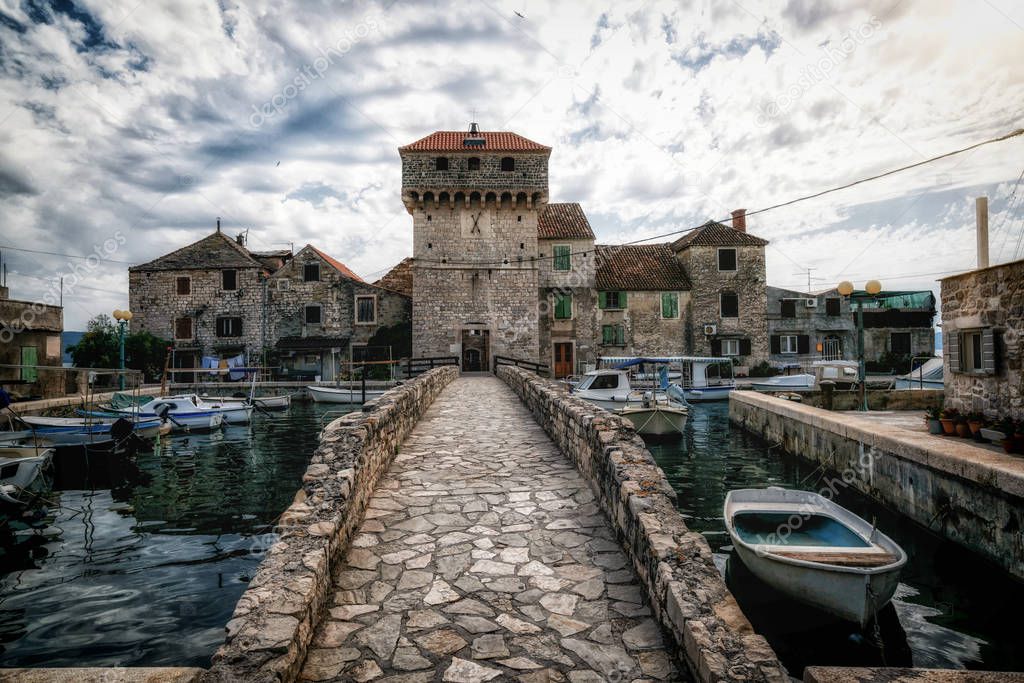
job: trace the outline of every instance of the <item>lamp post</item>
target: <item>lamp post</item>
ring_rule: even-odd
[[[128,322],[132,319],[133,315],[130,310],[118,310],[113,311],[112,315],[118,322],[119,358],[119,368],[122,372],[119,373],[119,389],[123,391],[125,388],[125,378],[124,374],[125,366],[125,334]]]
[[[863,301],[856,301],[856,308],[858,371],[859,389],[860,395],[859,408],[862,412],[868,410],[866,391],[866,371],[863,316]],[[882,290],[882,284],[876,280],[870,280],[865,285],[865,290],[872,298]],[[854,285],[848,281],[842,281],[837,288],[838,292],[845,297],[850,297],[854,291]]]

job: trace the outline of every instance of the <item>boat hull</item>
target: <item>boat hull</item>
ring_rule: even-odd
[[[789,375],[789,376],[773,378],[762,382],[755,382],[751,384],[751,388],[757,391],[764,392],[808,392],[814,390],[815,380],[815,375]]]
[[[711,386],[709,387],[696,387],[688,389],[684,389],[684,396],[687,401],[692,403],[701,402],[711,402],[728,400],[730,393],[736,388],[733,386]]]
[[[225,423],[224,415],[217,411],[176,412],[172,410],[168,415],[168,422],[172,427],[172,431],[206,431],[218,429]],[[150,413],[140,413],[129,410],[124,411],[92,412],[88,414],[101,417],[113,416],[145,420],[160,419],[158,415]]]
[[[363,403],[364,392],[360,389],[352,389],[315,386],[311,385],[306,387],[311,397],[315,402],[345,404],[358,404]],[[376,389],[366,389],[365,394],[365,400],[370,401],[381,397],[388,390]]]
[[[637,432],[643,435],[656,436],[679,436],[683,431],[687,418],[687,411],[670,408],[627,408],[616,411],[617,414],[629,420],[634,426]]]
[[[20,503],[19,495],[31,486],[39,476],[42,470],[50,461],[54,453],[53,449],[36,449],[20,447],[2,447],[0,451],[0,500],[9,503],[16,504]]]

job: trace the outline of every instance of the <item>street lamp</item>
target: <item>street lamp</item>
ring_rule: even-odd
[[[125,366],[125,332],[129,321],[132,319],[133,315],[130,310],[118,310],[113,311],[113,317],[118,321],[119,339],[119,367],[122,372],[119,373],[119,389],[123,391],[125,388],[125,378],[124,374]]]
[[[863,301],[857,301],[856,316],[857,332],[858,374],[860,397],[860,411],[868,411],[866,391],[866,372],[863,315]],[[870,280],[865,285],[865,292],[873,297],[882,291],[882,284],[877,280]],[[854,291],[854,285],[848,281],[843,281],[837,287],[838,293],[844,297],[850,297]]]

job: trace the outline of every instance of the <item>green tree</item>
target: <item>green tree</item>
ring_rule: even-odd
[[[119,367],[119,346],[117,325],[109,315],[101,314],[89,321],[86,331],[79,342],[68,349],[74,365],[79,367],[112,368]],[[159,338],[146,331],[128,333],[125,338],[126,367],[143,371],[147,380],[155,380],[162,373],[168,341]]]

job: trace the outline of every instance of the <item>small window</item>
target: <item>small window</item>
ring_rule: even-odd
[[[305,323],[310,325],[322,323],[322,309],[320,305],[307,305],[305,308],[304,319]]]
[[[320,263],[306,263],[303,268],[303,277],[305,282],[315,282],[320,281]]]
[[[798,335],[782,335],[780,338],[780,353],[790,355],[798,353]]]
[[[237,270],[231,269],[222,270],[222,289],[226,291],[233,291],[237,289]]]
[[[281,278],[276,281],[276,286],[277,290],[282,291],[288,291],[290,288],[290,280],[286,278]]]
[[[981,330],[962,333],[960,339],[960,368],[962,372],[973,373],[984,373],[983,354],[983,336]]]
[[[721,356],[736,356],[740,355],[740,346],[739,339],[723,339],[721,342]]]
[[[720,248],[718,251],[718,271],[737,271],[737,256],[735,248]]]
[[[827,298],[825,307],[827,316],[832,317],[839,317],[841,314],[841,299],[832,297],[834,298]]]
[[[722,318],[738,318],[738,295],[733,292],[722,292],[720,295],[720,314]]]
[[[472,157],[468,159],[468,171],[478,171],[480,168],[480,159],[476,157]]]
[[[216,320],[216,335],[219,337],[240,337],[242,333],[242,318],[238,317],[218,317]]]
[[[602,309],[611,309],[613,310],[626,308],[626,293],[622,291],[608,291],[606,292],[599,292],[599,307]]]
[[[449,161],[447,157],[437,157],[435,161],[435,169],[439,171],[447,171],[449,168]]]
[[[356,296],[356,322],[360,324],[372,324],[376,322],[376,297],[372,296]]]
[[[609,374],[607,375],[597,375],[587,389],[617,389],[619,386],[619,374]]]
[[[661,295],[661,316],[665,319],[674,319],[679,317],[679,308],[678,293],[674,292],[663,292]]]
[[[191,294],[191,276],[176,277],[176,293],[180,296],[187,296]]]
[[[500,163],[500,167],[501,171],[506,172],[510,172],[515,170],[515,162],[514,158],[510,157],[503,157]]]
[[[624,332],[624,327],[620,324],[602,325],[602,341],[603,345],[621,346],[625,345]]]
[[[189,317],[175,318],[174,329],[175,340],[191,340],[193,337],[193,323],[192,318]]]
[[[555,295],[554,318],[560,320],[572,319],[572,296],[570,293]]]
[[[898,356],[910,356],[912,351],[912,337],[910,332],[894,332],[890,334],[890,349],[892,354]]]
[[[781,301],[781,318],[796,318],[796,301],[792,299],[786,299]]]
[[[553,249],[553,254],[554,260],[553,265],[553,269],[557,271],[569,271],[571,268],[571,247],[568,245],[555,245]]]

